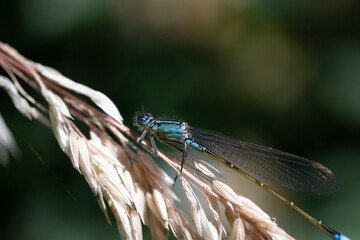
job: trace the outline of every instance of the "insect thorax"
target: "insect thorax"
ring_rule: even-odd
[[[191,137],[189,130],[188,124],[186,122],[174,121],[170,121],[158,120],[158,122],[157,120],[151,130],[155,133],[158,138],[162,140],[166,140],[183,141]]]

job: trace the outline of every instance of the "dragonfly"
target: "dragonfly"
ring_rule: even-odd
[[[271,193],[294,209],[334,240],[349,240],[351,239],[333,229],[321,221],[311,216],[296,205],[279,194],[263,183],[263,181],[267,181],[288,189],[316,194],[324,194],[332,192],[336,187],[336,179],[334,174],[326,167],[319,163],[288,153],[271,148],[258,145],[238,140],[209,130],[201,129],[189,126],[187,122],[175,120],[158,119],[154,118],[152,114],[143,112],[137,112],[135,118],[135,124],[142,132],[138,140],[140,143],[148,134],[153,150],[154,156],[158,156],[158,151],[154,139],[171,146],[178,150],[183,151],[180,172],[181,175],[187,155],[188,149],[193,149],[218,161],[237,171],[248,179]]]

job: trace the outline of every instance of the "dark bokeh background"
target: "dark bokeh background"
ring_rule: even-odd
[[[228,0],[130,0],[8,0],[1,3],[0,26],[0,41],[7,42],[28,58],[52,67],[74,80],[103,92],[115,102],[130,127],[134,112],[143,107],[157,115],[175,116],[196,126],[213,130],[244,140],[278,148],[321,162],[334,172],[338,180],[338,188],[332,195],[316,196],[282,190],[281,192],[313,215],[354,239],[360,238],[359,222],[360,116],[360,28],[359,0],[338,1]],[[28,121],[16,111],[6,93],[0,90],[0,110],[17,140],[23,155],[19,160],[12,159],[7,167],[0,167],[0,239],[10,240],[45,239],[118,239],[117,229],[107,224],[89,188],[83,179],[71,166],[69,159],[61,152],[50,130],[35,122]],[[294,211],[263,190],[257,190],[252,183],[237,184],[238,176],[229,175],[228,179],[238,185],[239,192],[246,191],[246,196],[252,198],[288,232],[298,239],[326,239],[328,238]]]

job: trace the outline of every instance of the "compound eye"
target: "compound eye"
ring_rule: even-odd
[[[136,123],[143,124],[144,122],[144,118],[142,117],[138,117],[136,121],[138,122]]]

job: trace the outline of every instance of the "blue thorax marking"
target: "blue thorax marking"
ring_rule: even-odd
[[[159,139],[160,140],[173,140],[182,142],[190,137],[190,135],[188,131],[188,127],[187,123],[179,121],[157,120],[155,120],[152,129],[156,134],[156,135]]]
[[[178,121],[160,120],[155,120],[152,129],[156,134],[156,135],[159,140],[179,142],[183,143],[193,148],[198,151],[203,152],[207,149],[206,148],[194,141],[191,136],[191,133],[188,128],[188,124],[185,122]]]

